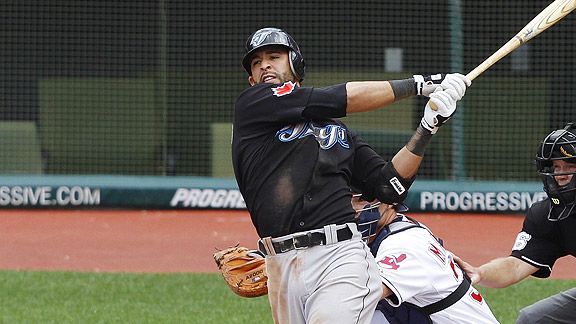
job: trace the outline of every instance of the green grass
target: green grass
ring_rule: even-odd
[[[250,299],[237,297],[225,285],[219,274],[122,274],[18,271],[0,271],[0,323],[201,323],[206,324],[215,323],[272,323],[267,297],[262,297]],[[514,323],[518,309],[535,301],[563,290],[576,286],[576,281],[544,280],[527,280],[517,285],[504,289],[480,289],[499,320],[503,323]]]
[[[529,305],[539,300],[576,286],[576,280],[528,279],[527,279],[517,284],[504,289],[490,289],[481,287],[477,287],[487,301],[496,317],[502,324],[515,323],[516,318],[519,310],[525,306]]]
[[[270,311],[266,297],[247,299],[238,297],[228,290],[219,274],[119,274],[56,272],[0,271],[0,323],[219,323],[271,323]]]

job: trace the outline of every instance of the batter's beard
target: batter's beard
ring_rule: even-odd
[[[296,82],[295,78],[292,73],[285,73],[281,75],[277,75],[277,79],[275,80],[281,81],[277,83],[279,84],[282,84],[288,81]]]

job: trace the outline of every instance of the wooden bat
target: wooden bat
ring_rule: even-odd
[[[562,19],[576,8],[576,0],[555,0],[530,21],[525,27],[494,53],[466,75],[471,80],[473,80],[501,59],[550,27]],[[433,110],[437,110],[437,108],[431,101],[430,105]]]
[[[467,76],[470,80],[474,80],[478,76],[501,59],[528,41],[541,33],[548,28],[555,24],[562,19],[576,8],[576,0],[556,0],[549,5],[534,18],[518,33],[499,49],[479,65],[467,74]]]

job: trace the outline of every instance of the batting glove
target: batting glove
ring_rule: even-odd
[[[441,83],[441,87],[445,90],[450,89],[454,89],[457,94],[456,101],[461,100],[465,93],[467,87],[471,85],[471,80],[466,76],[459,73],[454,73],[452,74],[447,74],[443,81]]]
[[[445,78],[446,74],[435,74],[433,75],[429,75],[425,76],[421,75],[413,75],[415,88],[416,90],[416,94],[419,95],[429,97],[431,93],[433,93],[437,88],[441,87],[441,84]]]
[[[431,132],[431,134],[435,134],[441,126],[449,120],[455,112],[457,107],[456,103],[461,97],[459,93],[453,87],[445,90],[438,89],[430,95],[430,99],[426,105],[424,111],[424,115],[421,121],[421,126]],[[432,109],[431,104],[435,105],[436,110]]]

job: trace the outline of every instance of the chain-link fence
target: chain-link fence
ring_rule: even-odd
[[[468,72],[506,42],[547,5],[549,1],[471,1],[459,0],[437,1],[311,1],[295,0],[286,2],[236,1],[171,1],[165,0],[115,1],[107,0],[29,1],[0,2],[1,25],[0,42],[0,174],[100,174],[231,177],[230,150],[230,126],[235,98],[249,84],[240,63],[245,39],[255,30],[268,25],[283,28],[297,40],[307,63],[307,77],[304,84],[317,87],[354,80],[386,80],[442,72]],[[576,55],[576,16],[569,16],[501,61],[475,80],[456,116],[434,138],[420,173],[421,178],[436,179],[509,180],[535,180],[533,158],[538,141],[551,130],[575,119],[576,111],[570,105],[575,101]],[[347,117],[345,123],[358,132],[382,154],[389,158],[403,145],[419,121],[425,100],[412,97],[380,111]]]

